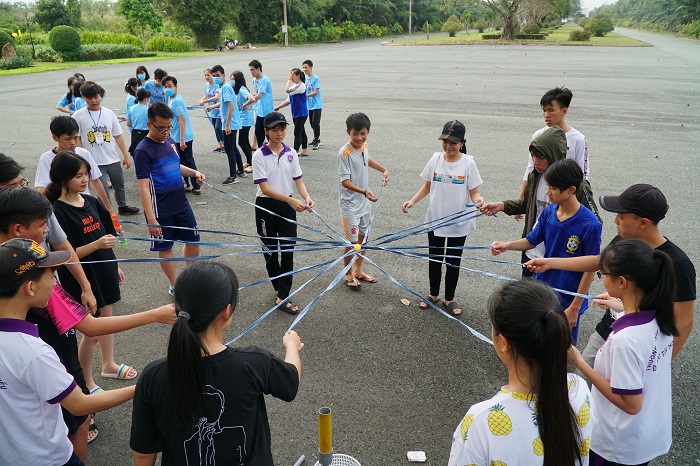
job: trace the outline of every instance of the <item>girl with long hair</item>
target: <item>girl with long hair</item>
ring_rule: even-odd
[[[567,373],[567,355],[571,342],[569,327],[567,321],[560,312],[561,305],[555,292],[547,285],[538,281],[523,280],[509,283],[492,294],[487,306],[492,326],[492,337],[496,354],[508,370],[508,383],[492,398],[472,406],[454,432],[449,466],[472,464],[483,466],[496,464],[560,466],[588,465],[591,428],[590,392],[584,380],[575,374]]]
[[[138,65],[136,69],[136,77],[139,81],[139,87],[144,85],[149,79],[150,81],[150,75],[146,67],[142,65]]]
[[[174,299],[178,320],[171,330],[166,359],[149,364],[138,381],[134,399],[130,446],[134,452],[134,465],[154,465],[158,451],[163,453],[162,464],[273,464],[270,433],[264,397],[267,393],[288,402],[295,398],[301,374],[299,351],[304,347],[295,331],[284,334],[283,338],[286,354],[284,361],[257,347],[234,348],[224,345],[223,334],[230,327],[238,299],[238,279],[231,268],[218,262],[198,261],[188,267],[178,276],[175,286]]]
[[[274,112],[288,105],[291,105],[291,111],[294,128],[294,149],[298,152],[301,147],[300,156],[308,156],[308,141],[305,129],[305,124],[308,117],[308,107],[305,82],[306,78],[304,73],[298,68],[294,68],[290,71],[285,90],[289,98],[274,108]]]
[[[56,109],[64,113],[73,114],[75,110],[75,105],[73,93],[73,85],[77,78],[74,76],[72,76],[67,79],[67,85],[68,91],[61,99],[57,104]]]
[[[239,109],[242,127],[239,131],[238,138],[238,143],[246,158],[246,163],[244,163],[244,171],[247,173],[252,173],[252,150],[250,144],[249,133],[255,122],[252,106],[254,102],[254,98],[249,91],[247,87],[245,78],[243,74],[240,70],[236,70],[231,75],[231,80],[234,84],[233,89],[236,96]]]
[[[131,107],[137,104],[136,93],[139,87],[139,82],[137,78],[132,77],[127,80],[124,90],[127,95],[125,103],[125,121],[129,121],[129,115]],[[128,124],[130,133],[132,132],[132,129]]]
[[[671,364],[674,336],[679,335],[674,316],[675,268],[669,256],[639,239],[621,239],[606,247],[599,259],[599,274],[608,293],[598,302],[624,314],[612,323],[612,332],[597,354],[592,368],[584,361],[577,349],[572,349],[579,370],[593,383],[592,399],[596,413],[591,442],[591,462],[597,466],[628,465],[646,465],[653,459],[669,451],[672,441],[672,415]]]

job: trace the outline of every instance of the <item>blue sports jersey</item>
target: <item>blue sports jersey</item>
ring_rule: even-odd
[[[180,167],[180,159],[176,149],[176,142],[169,136],[164,143],[158,143],[146,136],[134,150],[134,162],[137,179],[150,179],[150,190],[155,218],[177,214],[187,208],[188,202],[185,195]]]
[[[181,132],[184,128],[181,128],[180,116],[184,116],[185,120],[184,137],[184,141],[188,142],[193,140],[193,133],[186,104],[184,100],[180,94],[177,94],[170,99],[169,105],[174,114],[172,122],[171,138],[179,144]]]
[[[208,100],[213,97],[220,92],[220,86],[214,83],[210,85],[208,83],[205,87],[205,95]],[[209,117],[214,118],[218,118],[220,115],[220,108],[216,108],[209,111]],[[206,105],[214,105],[218,102],[213,101]]]
[[[148,130],[147,124],[148,118],[147,111],[148,113],[148,105],[137,104],[130,108],[127,120],[131,122],[131,128],[138,130]]]
[[[295,118],[308,116],[307,97],[307,93],[303,92],[299,94],[290,94],[289,97],[292,117]]]
[[[151,93],[150,101],[151,105],[157,102],[162,102],[167,104],[167,98],[165,95],[165,88],[161,85],[157,86],[153,80],[149,80],[141,86],[146,89]]]
[[[263,117],[274,110],[272,85],[269,78],[265,74],[258,80],[253,80],[255,87],[255,92],[264,94],[258,102],[257,113],[257,117]]]
[[[65,93],[57,104],[57,107],[65,107],[72,111],[75,111],[75,99],[72,98],[70,103],[65,95]]]
[[[306,91],[307,95],[311,93],[314,89],[318,89],[318,93],[314,96],[308,98],[308,110],[316,110],[322,108],[322,96],[321,89],[320,80],[316,74],[306,78]]]
[[[221,110],[222,130],[226,130],[226,122],[228,115],[229,106],[232,110],[230,125],[230,129],[236,131],[242,128],[238,104],[232,86],[227,81],[221,85]]]
[[[255,124],[254,120],[254,116],[252,107],[246,110],[242,108],[247,101],[250,94],[248,90],[245,86],[241,86],[237,95],[238,107],[240,113],[241,125],[243,127],[251,127]]]
[[[600,249],[602,226],[596,216],[582,204],[576,214],[562,222],[558,220],[556,213],[558,205],[552,204],[544,209],[532,231],[525,238],[532,244],[546,243],[544,257],[574,257],[596,255],[600,254]],[[572,292],[576,292],[580,283],[583,273],[558,270],[549,270],[540,274],[535,274],[534,278],[548,283],[550,286]],[[573,300],[574,296],[558,293],[563,309],[567,308]],[[580,309],[584,310],[589,306],[586,299]]]

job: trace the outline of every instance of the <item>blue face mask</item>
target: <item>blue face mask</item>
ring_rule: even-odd
[[[175,94],[175,90],[171,88],[167,88],[166,90],[165,88],[165,95],[169,98],[173,97]]]
[[[213,80],[215,84],[220,85],[222,84],[222,77],[214,77]]]
[[[103,102],[104,101],[104,97],[101,97],[100,100],[100,102]]]
[[[145,80],[146,78],[145,74],[138,74],[137,76],[137,80],[138,79],[141,81]]]

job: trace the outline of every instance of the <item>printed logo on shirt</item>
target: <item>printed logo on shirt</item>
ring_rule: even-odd
[[[1,378],[0,380],[0,390],[5,390],[7,389],[7,385]]]
[[[101,126],[97,127],[93,126],[91,131],[87,132],[87,140],[93,145],[100,145],[104,142],[109,143],[111,142],[111,133],[106,126]]]
[[[85,218],[81,219],[84,226],[83,233],[87,234],[93,231],[100,230],[101,224],[98,220],[97,223],[93,217],[93,216],[90,215]]]
[[[455,176],[446,174],[440,174],[434,171],[433,180],[434,182],[463,185],[465,182],[465,176],[463,175],[459,176]]]
[[[575,235],[573,235],[568,238],[566,246],[566,252],[570,254],[574,254],[578,249],[581,241],[579,237]]]

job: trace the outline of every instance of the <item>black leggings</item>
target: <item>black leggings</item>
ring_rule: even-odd
[[[306,133],[304,127],[308,116],[299,117],[293,118],[294,128],[294,149],[298,152],[300,147],[305,150],[308,146],[308,142]]]
[[[466,236],[458,237],[444,237],[436,236],[432,231],[428,233],[430,261],[429,268],[430,296],[439,296],[443,261],[447,264],[445,275],[445,290],[444,301],[453,301],[459,277],[459,267],[461,263],[462,249],[456,249],[464,246],[466,240]],[[444,256],[458,256],[459,258],[446,257]],[[445,242],[447,246],[445,250]]]
[[[252,165],[252,149],[251,149],[249,133],[251,126],[244,126],[239,130],[238,143],[246,158],[246,162],[249,166]]]
[[[317,142],[320,141],[320,124],[322,108],[321,110],[320,108],[315,110],[309,110],[309,121],[311,126],[313,130],[313,140]]]
[[[285,220],[260,209],[255,209],[255,215],[257,230],[263,244],[264,257],[269,278],[275,277],[293,270],[293,253],[295,241],[280,238],[295,238],[297,234],[297,224]],[[275,213],[282,217],[296,221],[296,212],[289,203],[265,197],[256,197],[256,205]],[[277,293],[278,298],[284,299],[289,296],[292,285],[292,274],[282,277],[273,279],[272,284]]]

